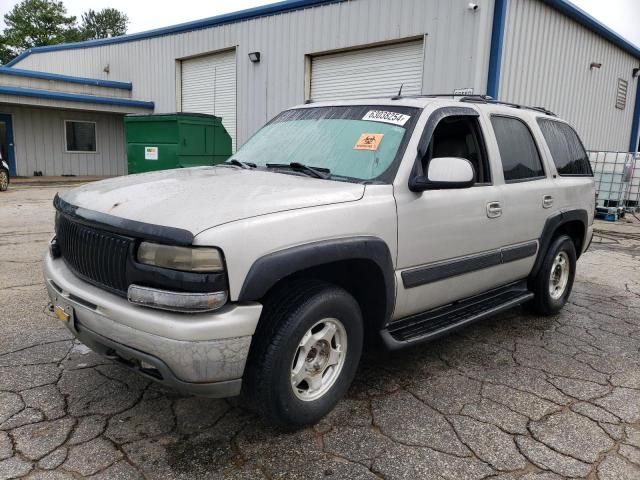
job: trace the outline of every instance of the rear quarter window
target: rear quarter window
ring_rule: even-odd
[[[537,121],[550,151],[553,160],[559,175],[564,176],[593,176],[591,166],[586,152],[578,136],[571,126],[561,122],[540,118]]]

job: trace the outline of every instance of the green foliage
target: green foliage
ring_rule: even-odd
[[[74,37],[76,17],[67,15],[67,11],[62,2],[51,0],[23,0],[22,2],[14,6],[12,10],[4,15],[6,26],[2,35],[4,41],[2,46],[14,56],[26,49],[38,46],[51,45],[68,41]]]
[[[129,21],[127,15],[114,8],[105,8],[97,12],[91,9],[82,15],[82,20],[80,28],[83,39],[90,39],[107,38],[126,34],[127,29],[127,25]]]
[[[113,8],[106,8],[97,12],[91,9],[82,15],[82,20],[79,26],[76,21],[76,17],[67,14],[67,10],[62,1],[50,0],[23,0],[4,15],[6,27],[0,35],[0,64],[5,64],[25,50],[35,47],[122,35],[126,33],[128,21],[127,15]]]

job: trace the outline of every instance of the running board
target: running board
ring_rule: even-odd
[[[419,343],[432,340],[477,321],[494,315],[532,299],[535,295],[527,289],[526,281],[512,284],[441,307],[400,319],[391,323],[380,333],[387,348],[394,350],[410,346]]]

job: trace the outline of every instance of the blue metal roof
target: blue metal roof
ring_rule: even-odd
[[[123,82],[71,76],[59,74],[29,70],[20,69],[3,66],[0,66],[0,75],[5,75],[32,78],[79,84],[112,88],[128,90],[132,90],[132,84],[128,82]]]
[[[208,18],[143,32],[116,37],[40,47],[34,47],[24,52],[5,65],[11,67],[32,53],[73,49],[81,49],[128,42],[175,34],[217,26],[265,16],[269,16],[323,4],[337,3],[348,0],[284,0],[284,1]]]
[[[83,103],[98,104],[118,106],[137,108],[154,109],[154,102],[135,100],[123,98],[106,97],[44,90],[28,88],[7,86],[0,86],[0,95],[22,96],[26,97],[41,98],[53,100],[59,100]]]

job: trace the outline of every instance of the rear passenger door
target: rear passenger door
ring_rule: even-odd
[[[544,161],[533,128],[527,121],[528,116],[523,118],[501,114],[491,114],[490,119],[497,148],[499,169],[502,179],[498,187],[502,220],[501,228],[506,230],[508,244],[514,247],[504,255],[503,262],[509,267],[511,275],[523,278],[527,277],[533,266],[538,248],[538,241],[547,218],[557,209],[556,200],[553,195],[555,189],[549,170]]]

